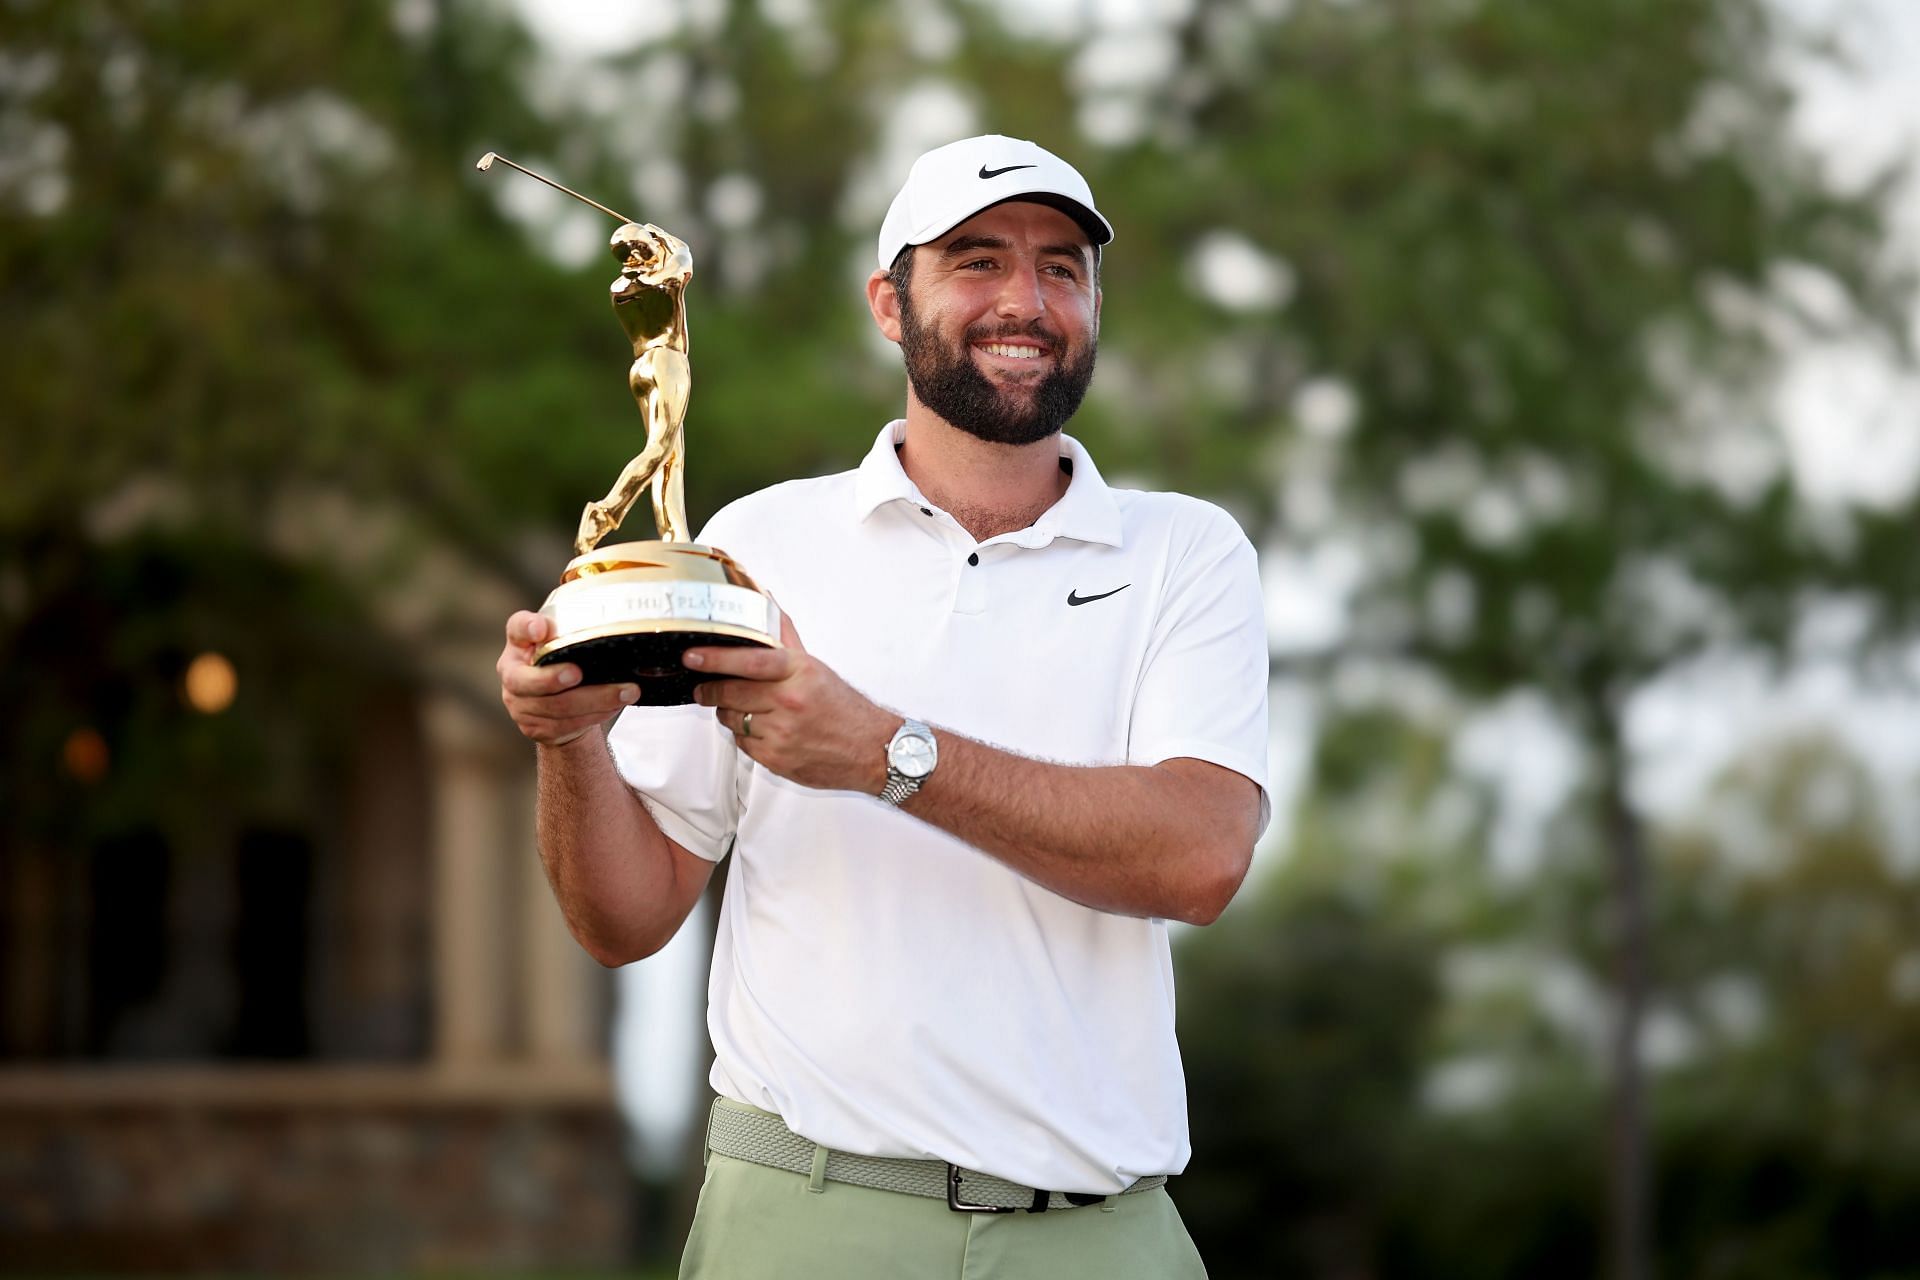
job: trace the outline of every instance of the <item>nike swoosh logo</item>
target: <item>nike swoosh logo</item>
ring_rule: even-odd
[[[990,179],[1012,171],[1037,167],[1033,164],[1017,164],[1000,168],[990,169],[983,165],[978,172],[978,177],[982,179]]]
[[[1079,606],[1107,598],[1127,588],[1130,584],[1123,584],[1123,586],[1101,594],[1088,596],[1079,596],[1076,589],[1071,589],[1066,603],[1070,606]]]

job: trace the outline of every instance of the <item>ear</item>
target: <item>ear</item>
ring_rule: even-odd
[[[901,342],[900,309],[898,294],[887,271],[876,269],[867,280],[867,296],[871,315],[880,333],[890,341],[897,343]]]

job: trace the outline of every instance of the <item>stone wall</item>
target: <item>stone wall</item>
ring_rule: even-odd
[[[622,1156],[622,1133],[603,1068],[452,1074],[432,1069],[337,1068],[0,1071],[0,1273],[265,1272],[387,1274],[618,1266],[631,1256],[632,1190]]]

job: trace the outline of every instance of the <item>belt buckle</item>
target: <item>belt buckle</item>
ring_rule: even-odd
[[[957,1212],[999,1214],[1017,1213],[1018,1207],[965,1203],[960,1198],[960,1190],[963,1177],[959,1167],[949,1162],[947,1166],[947,1205],[950,1210]]]

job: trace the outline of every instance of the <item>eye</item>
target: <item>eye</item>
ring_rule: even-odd
[[[1067,281],[1077,281],[1079,277],[1078,272],[1065,264],[1056,263],[1047,265],[1044,269],[1050,274]]]
[[[962,270],[970,271],[980,269],[988,269],[996,265],[993,259],[983,258],[969,261],[963,264]]]

